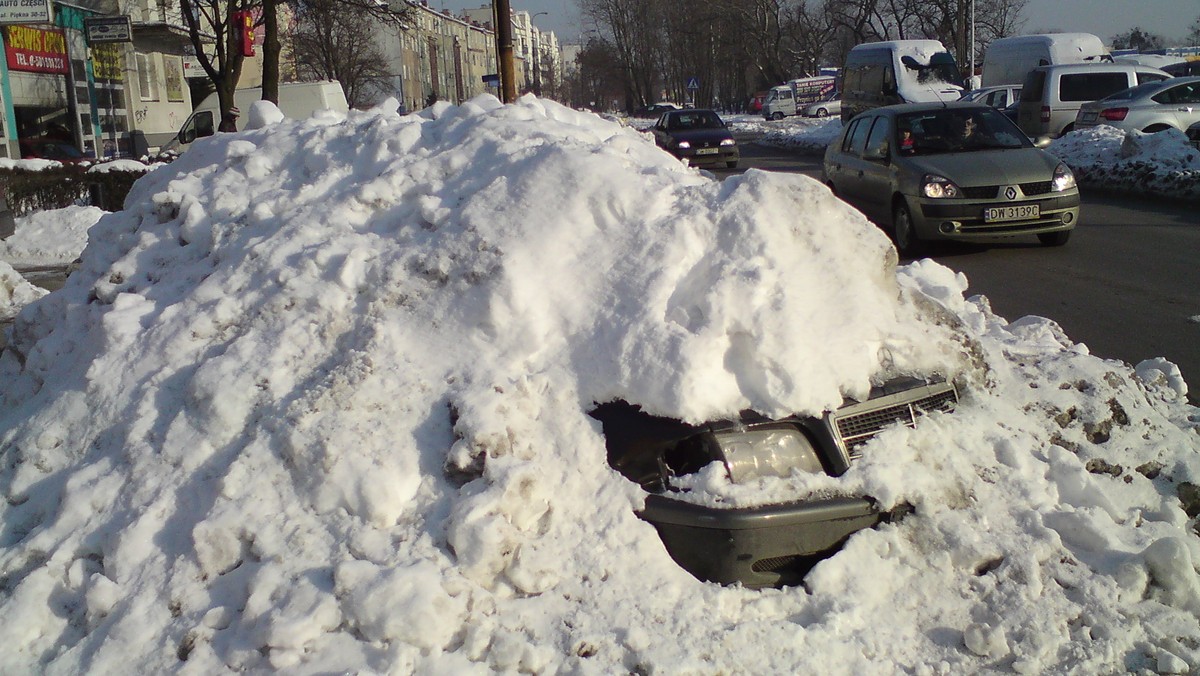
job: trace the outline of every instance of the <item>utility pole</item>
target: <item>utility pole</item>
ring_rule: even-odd
[[[513,103],[516,99],[516,85],[513,54],[513,42],[511,16],[509,0],[493,0],[493,6],[496,28],[496,38],[499,73],[501,81],[502,103]]]

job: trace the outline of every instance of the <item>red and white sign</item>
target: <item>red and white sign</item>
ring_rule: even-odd
[[[69,73],[69,65],[65,35],[62,29],[46,29],[20,25],[4,26],[5,38],[5,49],[8,69],[16,71],[64,74]]]

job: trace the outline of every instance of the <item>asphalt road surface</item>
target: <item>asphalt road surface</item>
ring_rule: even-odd
[[[998,240],[988,245],[939,245],[930,256],[948,267],[965,273],[969,281],[968,295],[982,294],[988,298],[995,312],[1011,321],[1030,314],[1055,320],[1073,341],[1085,344],[1092,354],[1136,364],[1147,358],[1163,357],[1177,364],[1191,389],[1188,396],[1194,404],[1200,401],[1200,206],[1157,199],[1145,199],[1084,190],[1080,222],[1067,246],[1043,248],[1034,237]],[[742,143],[742,161],[737,172],[720,171],[717,175],[730,175],[751,168],[795,172],[821,180],[820,157]]]

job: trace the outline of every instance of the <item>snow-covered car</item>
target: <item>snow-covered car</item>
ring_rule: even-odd
[[[1200,121],[1200,76],[1174,78],[1143,84],[1120,91],[1098,101],[1085,103],[1081,107],[1075,121],[1075,128],[1080,129],[1104,124],[1127,131],[1138,131],[1153,133],[1169,129],[1186,130],[1193,124]]]
[[[739,149],[731,133],[715,111],[702,109],[670,110],[662,114],[651,131],[658,146],[692,165],[724,164],[728,168],[735,168],[739,160]]]
[[[890,224],[895,245],[905,257],[918,254],[926,240],[937,239],[967,241],[996,236],[1036,235],[1043,244],[1057,246],[1065,244],[1078,219],[1080,197],[1074,176],[1067,165],[1035,146],[1001,111],[981,103],[953,103],[899,104],[862,113],[847,124],[842,134],[828,146],[824,159],[824,176],[831,190],[879,224]]]
[[[823,118],[832,115],[840,115],[841,111],[841,101],[840,94],[835,94],[805,107],[801,114],[806,117],[814,117]]]
[[[610,466],[649,492],[640,516],[655,527],[672,558],[700,580],[757,587],[797,584],[814,562],[836,550],[851,534],[900,517],[910,510],[906,505],[882,512],[869,496],[830,498],[733,509],[688,501],[689,479],[714,464],[734,484],[749,484],[768,476],[786,477],[795,472],[841,476],[859,456],[859,447],[882,430],[897,423],[912,426],[926,413],[953,411],[959,392],[952,383],[902,378],[873,389],[864,402],[851,401],[819,418],[805,416],[771,419],[746,411],[739,418],[696,425],[650,415],[623,401],[602,404],[591,415],[602,422]]]

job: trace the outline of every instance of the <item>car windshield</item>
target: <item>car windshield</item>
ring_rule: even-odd
[[[904,61],[908,69],[916,71],[918,83],[929,85],[939,83],[946,83],[962,87],[963,82],[954,58],[948,52],[938,52],[931,57],[927,66],[914,59]]]
[[[948,108],[901,114],[897,116],[897,147],[901,155],[923,155],[1032,147],[1032,143],[1004,114],[990,107],[982,108]]]
[[[690,111],[670,115],[668,122],[668,129],[673,130],[704,129],[721,129],[725,126],[717,114],[711,111]]]

